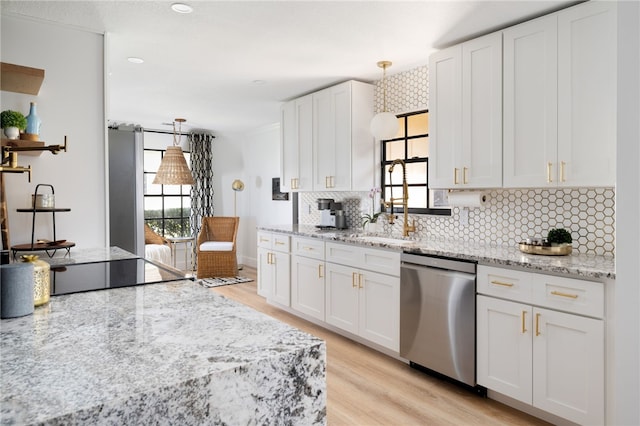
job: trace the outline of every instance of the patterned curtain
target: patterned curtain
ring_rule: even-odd
[[[191,165],[191,170],[194,180],[194,184],[191,189],[191,214],[190,218],[191,226],[191,236],[196,240],[201,227],[203,217],[214,215],[214,201],[212,155],[212,148],[214,136],[209,133],[199,133],[191,132],[188,137],[191,155],[190,159]],[[192,246],[192,270],[197,270],[196,246],[194,242]]]

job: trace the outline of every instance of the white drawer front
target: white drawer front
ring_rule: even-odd
[[[325,245],[324,241],[319,239],[307,238],[303,238],[293,237],[292,246],[292,253],[297,255],[315,259],[324,260],[324,255]]]
[[[528,272],[478,265],[477,272],[477,292],[482,294],[489,295],[526,303],[532,303],[533,299],[532,288],[532,274]]]
[[[262,248],[271,249],[272,234],[271,233],[259,231],[257,235],[257,246]]]
[[[290,247],[290,238],[288,235],[280,234],[272,234],[272,248],[274,251],[285,252],[289,253]]]
[[[340,264],[356,268],[360,268],[360,254],[361,248],[356,246],[351,245],[327,242],[325,246],[325,261]]]
[[[400,259],[401,253],[399,252],[376,249],[365,248],[361,250],[361,258],[360,267],[367,270],[400,277]]]
[[[534,304],[541,306],[551,308],[568,312],[600,318],[604,318],[604,284],[599,282],[586,281],[578,279],[553,276],[541,274],[533,274],[533,284]]]

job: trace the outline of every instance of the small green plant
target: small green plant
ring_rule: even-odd
[[[363,226],[364,228],[367,223],[377,223],[378,218],[382,213],[383,212],[379,212],[371,215],[367,214],[366,214],[362,216],[362,228]]]
[[[572,239],[571,234],[566,229],[560,228],[554,228],[549,231],[547,238],[547,242],[554,244],[572,244]]]
[[[6,110],[0,113],[0,126],[4,129],[11,127],[16,127],[21,130],[25,129],[27,125],[27,121],[24,115],[18,111]]]

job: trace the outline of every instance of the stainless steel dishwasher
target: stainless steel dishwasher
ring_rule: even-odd
[[[476,386],[475,369],[475,303],[476,263],[407,253],[403,253],[401,257],[400,320],[400,355],[414,363],[470,386]]]

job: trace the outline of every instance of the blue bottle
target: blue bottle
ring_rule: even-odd
[[[31,101],[29,115],[26,117],[27,121],[27,126],[25,132],[29,134],[38,135],[40,131],[41,121],[37,115],[36,108],[36,103]]]

